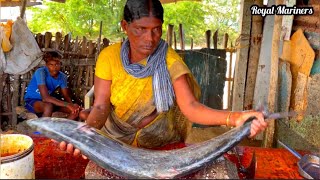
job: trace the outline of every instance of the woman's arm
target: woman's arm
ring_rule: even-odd
[[[182,75],[176,79],[173,83],[173,85],[176,97],[177,103],[183,114],[191,121],[199,124],[208,125],[221,125],[238,126],[244,123],[249,117],[254,116],[257,118],[252,124],[251,129],[251,136],[255,135],[266,128],[268,124],[264,120],[263,113],[255,111],[239,112],[235,112],[220,110],[213,109],[202,104],[196,99],[192,92],[187,80],[187,75]]]
[[[95,98],[93,107],[86,121],[87,124],[98,129],[101,129],[105,123],[109,115],[111,106],[110,100],[111,92],[111,85],[112,81],[110,80],[105,80],[95,76],[94,83],[94,96]]]

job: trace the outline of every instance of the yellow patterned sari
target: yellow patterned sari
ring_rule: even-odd
[[[191,128],[191,123],[184,117],[176,103],[168,112],[158,113],[156,118],[148,124],[142,128],[139,128],[144,117],[148,116],[154,112],[156,108],[153,103],[152,77],[142,78],[136,78],[127,73],[124,69],[121,62],[120,55],[121,44],[118,43],[105,48],[100,54],[97,61],[95,75],[99,78],[112,81],[111,88],[111,100],[112,110],[102,130],[110,134],[120,140],[124,142],[135,146],[149,148],[162,146],[171,143],[179,141],[184,141]],[[172,82],[182,75],[188,74],[188,82],[193,91],[195,96],[199,99],[200,93],[200,89],[190,71],[179,55],[170,47],[168,49],[166,61],[169,72]],[[138,63],[145,65],[147,63],[145,59]]]

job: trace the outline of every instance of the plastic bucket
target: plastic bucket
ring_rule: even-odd
[[[0,179],[35,179],[34,158],[34,147],[32,138],[28,136],[20,134],[7,134],[3,135],[0,135],[0,144],[1,142],[0,151]]]

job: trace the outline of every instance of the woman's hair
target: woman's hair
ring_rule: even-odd
[[[124,20],[130,23],[134,20],[135,20],[139,19],[143,17],[147,17],[151,16],[155,17],[159,19],[163,22],[163,15],[164,11],[161,2],[158,0],[127,0],[126,4],[124,8]]]

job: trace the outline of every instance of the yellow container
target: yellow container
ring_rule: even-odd
[[[34,156],[34,146],[32,138],[28,136],[20,134],[6,134],[4,135],[0,135],[0,145],[1,143],[0,150],[0,179],[35,179]]]

